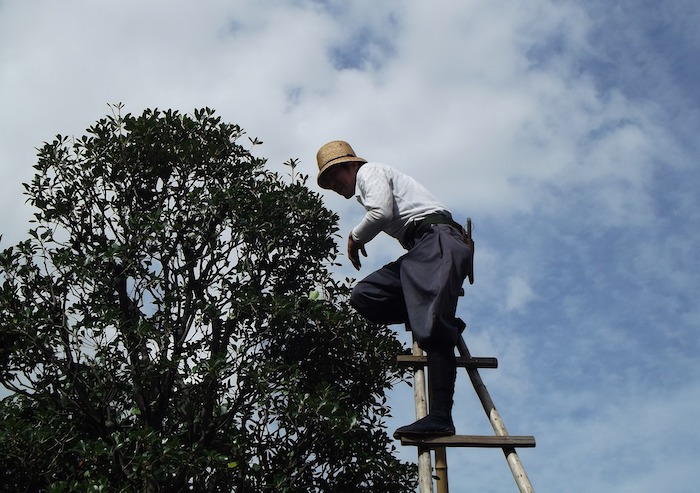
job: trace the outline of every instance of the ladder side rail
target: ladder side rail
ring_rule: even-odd
[[[478,369],[466,367],[466,370],[485,411],[495,433],[499,436],[509,436],[508,432],[483,381],[480,376]],[[503,451],[515,481],[521,493],[534,493],[534,490],[514,447],[503,447]],[[461,356],[467,358],[471,357],[464,338],[460,336],[458,342],[458,351]]]
[[[437,493],[449,493],[448,473],[447,456],[446,449],[443,445],[442,447],[435,448],[434,452],[435,454],[435,473],[436,477]]]
[[[447,454],[445,446],[440,446],[432,449],[434,454],[435,464],[435,476],[434,476],[437,493],[449,493],[448,471],[447,460]],[[428,378],[428,395],[430,403],[432,403],[433,395],[433,390],[430,384],[430,378]],[[428,367],[428,372],[431,370]]]
[[[419,493],[433,493],[433,487],[431,457],[431,452],[429,448],[417,447],[418,457]],[[420,419],[426,416],[428,413],[426,394],[426,386],[425,371],[422,366],[416,367],[413,373],[414,379],[414,394],[416,419]],[[423,352],[414,339],[411,353],[415,356],[422,356]]]

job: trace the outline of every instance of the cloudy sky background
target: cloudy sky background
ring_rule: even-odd
[[[700,377],[698,246],[700,242],[700,175],[698,171],[700,116],[700,7],[696,1],[445,0],[432,2],[413,0],[310,0],[96,1],[0,0],[0,231],[4,248],[25,238],[32,212],[24,203],[21,184],[32,179],[36,148],[58,133],[78,135],[109,111],[108,103],[123,102],[133,115],[154,107],[191,111],[207,105],[265,143],[256,150],[278,172],[289,157],[301,159],[301,172],[315,176],[317,148],[330,139],[347,139],[362,157],[394,165],[417,177],[448,205],[461,223],[470,215],[477,244],[475,285],[468,286],[458,312],[468,323],[467,340],[473,355],[498,357],[500,368],[481,372],[511,434],[537,436],[537,448],[520,450],[521,460],[537,492],[696,492],[700,473],[695,441],[700,437]],[[451,491],[517,491],[502,453],[497,450],[448,450]],[[491,434],[491,429],[465,374],[459,373],[455,417],[459,434]],[[363,275],[401,254],[398,245],[380,237],[370,244],[361,274],[344,267],[338,275]],[[390,395],[395,417],[388,430],[413,420],[412,390],[402,385]],[[362,217],[359,204],[324,193],[327,205],[340,213],[343,235]],[[400,457],[415,461],[415,449],[403,448]],[[408,344],[408,336],[398,328],[398,336]]]

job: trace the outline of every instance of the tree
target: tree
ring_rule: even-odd
[[[413,465],[400,462],[386,433],[386,391],[404,375],[393,363],[401,347],[387,328],[367,323],[348,309],[349,280],[336,281],[329,270],[337,258],[337,217],[323,206],[319,195],[306,188],[307,176],[296,174],[296,160],[289,161],[291,179],[267,170],[264,162],[239,143],[245,133],[239,126],[222,122],[209,108],[195,111],[193,115],[147,109],[141,116],[121,115],[121,104],[78,138],[59,137],[39,150],[34,180],[25,186],[29,202],[38,209],[28,239],[0,252],[0,382],[13,393],[0,404],[0,482],[9,491],[37,491],[406,492],[415,490]]]

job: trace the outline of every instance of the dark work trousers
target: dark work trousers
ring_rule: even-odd
[[[386,265],[359,282],[353,290],[350,303],[362,315],[370,321],[386,324],[407,323],[420,347],[427,352],[443,353],[447,351],[453,354],[460,328],[455,324],[455,315],[460,289],[468,273],[472,251],[457,228],[444,224],[434,224],[419,238],[408,252],[395,261]]]

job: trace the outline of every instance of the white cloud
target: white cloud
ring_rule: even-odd
[[[525,279],[519,276],[512,276],[507,280],[506,307],[506,311],[515,311],[522,310],[531,301],[535,298],[535,294]]]
[[[266,143],[255,150],[282,173],[281,163],[292,156],[301,158],[300,171],[316,178],[315,152],[327,139],[348,139],[361,156],[401,167],[420,179],[451,207],[461,222],[470,214],[476,226],[476,279],[458,309],[469,325],[468,340],[478,355],[499,357],[501,368],[485,377],[513,433],[538,433],[539,447],[523,456],[537,491],[638,491],[641,478],[660,489],[678,484],[677,492],[690,490],[698,483],[696,468],[675,437],[686,436],[687,424],[672,420],[675,408],[690,416],[700,409],[688,384],[697,366],[698,283],[695,252],[700,236],[697,162],[700,115],[693,61],[698,49],[698,3],[682,0],[663,8],[631,2],[525,0],[418,2],[361,0],[356,2],[297,0],[122,1],[117,4],[15,0],[0,2],[0,170],[3,246],[23,239],[31,211],[23,205],[20,182],[31,179],[34,148],[57,133],[77,135],[108,111],[107,104],[121,101],[132,114],[153,106],[187,111],[206,105]],[[450,451],[451,473],[479,491],[502,491],[514,487],[499,453]],[[384,239],[371,243],[360,274],[345,265],[343,272],[358,277],[401,253],[395,243]],[[342,239],[362,213],[357,204],[323,192],[328,206],[340,213]],[[649,459],[643,472],[627,464],[616,472],[607,468],[631,447]],[[459,399],[462,426],[480,426],[481,411]],[[635,442],[635,433],[664,422],[663,432],[650,432],[650,442]],[[396,401],[405,416],[412,414],[412,402]]]

